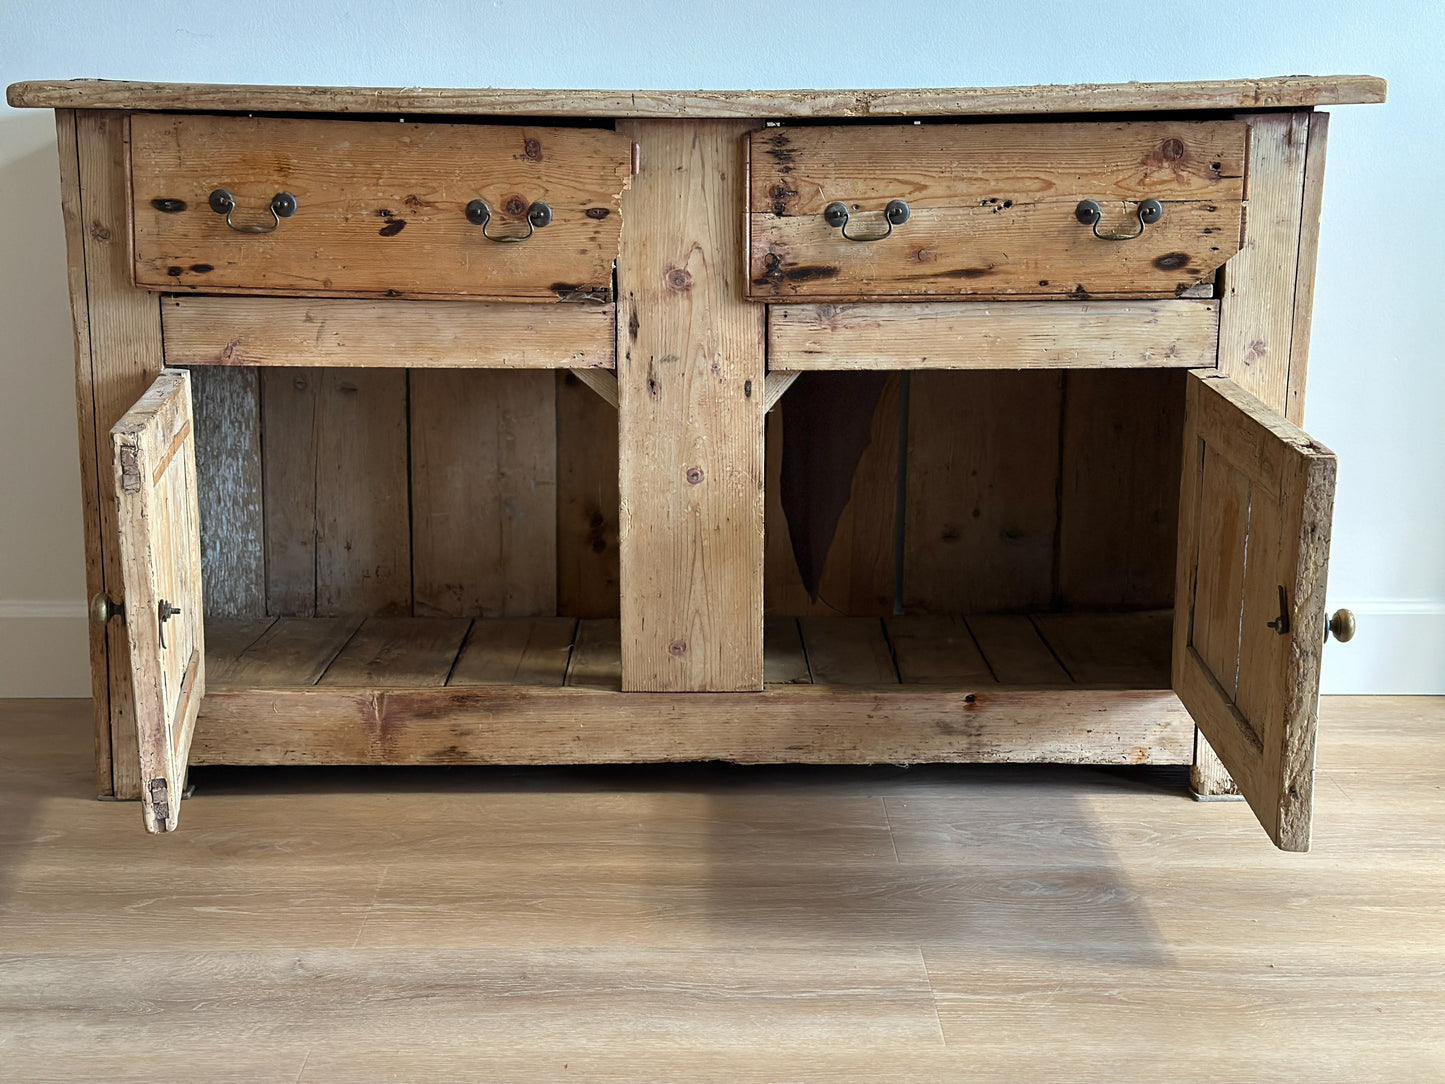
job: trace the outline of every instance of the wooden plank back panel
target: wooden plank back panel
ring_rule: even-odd
[[[1182,374],[1171,372],[1070,372],[1064,378],[1058,553],[1058,602],[1066,607],[1163,608],[1172,605],[1176,554],[1179,466],[1183,427],[1184,391]]]
[[[1178,299],[1166,301],[1022,301],[1003,304],[952,302],[774,305],[769,311],[769,367],[776,370],[841,369],[928,369],[1149,368],[1213,367],[1216,361],[1219,305],[1213,300]]]
[[[904,587],[904,608],[907,613],[963,613],[1045,608],[1052,600],[1057,508],[1061,379],[1058,373],[980,371],[963,373],[915,373],[912,379],[907,476]]]
[[[142,395],[164,367],[158,299],[133,287],[128,243],[126,175],[130,151],[124,114],[86,110],[76,116],[76,141],[81,199],[81,219],[88,308],[91,389],[95,447],[109,449],[109,430]],[[111,621],[105,630],[109,673],[110,737],[113,793],[116,798],[133,799],[141,796],[136,724],[132,700],[128,638],[123,624]],[[103,588],[118,601],[124,594],[117,538],[116,489],[107,454],[105,468],[96,474]]]
[[[569,371],[556,374],[556,441],[557,499],[556,522],[557,584],[557,614],[588,618],[616,617],[620,614],[618,523],[618,412]]]
[[[198,368],[191,371],[195,425],[202,549],[202,576],[207,616],[257,618],[267,613],[262,496],[262,464],[260,431],[259,374],[253,369]]]
[[[619,126],[647,149],[624,211],[646,229],[624,229],[619,263],[618,356],[622,656],[625,688],[638,691],[759,690],[763,684],[764,309],[744,302],[737,256],[743,242],[739,205],[745,194],[745,135],[755,123],[638,121]]]
[[[317,464],[322,369],[268,368],[259,373],[261,394],[262,472],[267,614],[304,617],[316,615],[316,560]]]
[[[615,345],[612,304],[551,306],[457,301],[374,301],[343,299],[200,296],[165,297],[161,303],[167,357],[170,364],[221,366],[323,366],[437,368],[613,368]]]
[[[570,654],[578,622],[570,617],[475,620],[447,681],[449,686],[487,685],[526,685],[561,686],[565,681]]]
[[[1108,121],[1085,123],[770,128],[752,137],[749,286],[755,298],[810,297],[824,299],[919,296],[1174,296],[1203,280],[1237,251],[1245,166],[1245,125],[1235,121]],[[1099,233],[1135,232],[1139,226],[1136,209],[1145,197],[1163,201],[1164,215],[1126,246],[1100,239],[1074,217],[1077,202],[1091,198],[1104,206]],[[876,238],[887,228],[880,211],[892,199],[906,200],[912,215],[875,243],[852,244],[822,218],[825,206],[840,201],[854,214],[849,233]]]
[[[631,144],[626,137],[603,129],[350,121],[138,113],[131,118],[135,272],[137,283],[169,290],[193,289],[401,295],[459,295],[480,298],[611,298],[612,263],[618,248],[620,195],[630,176]],[[467,218],[466,207],[474,199],[486,200],[492,210],[488,233],[512,238],[528,232],[528,207],[539,200],[552,207],[553,221],[520,244],[493,243]],[[234,221],[241,225],[275,226],[273,233],[237,233],[207,203],[216,188],[235,196]],[[283,190],[296,197],[297,211],[277,224],[267,206]]]
[[[316,467],[316,613],[321,617],[353,612],[400,615],[411,610],[412,598],[407,472],[406,372],[398,370],[322,369],[317,407]]]
[[[840,518],[819,586],[818,600],[810,599],[801,579],[780,497],[780,481],[784,419],[780,410],[768,414],[766,438],[767,466],[765,602],[768,615],[815,615],[883,616],[892,612],[895,592],[895,523],[897,488],[900,376],[892,376],[884,386],[875,411],[868,444],[853,475],[851,497]]]
[[[556,389],[550,371],[457,370],[417,370],[410,373],[410,439],[412,610],[419,617],[458,616],[506,617],[549,616],[557,612]]]

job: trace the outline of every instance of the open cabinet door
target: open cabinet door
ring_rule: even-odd
[[[1321,652],[1326,635],[1325,592],[1336,467],[1334,455],[1223,375],[1193,371],[1188,374],[1173,653],[1173,688],[1224,764],[1270,837],[1284,850],[1305,851],[1309,846]]]
[[[204,688],[204,653],[201,602],[201,565],[190,373],[167,368],[112,430],[126,629],[130,650],[145,826],[151,833],[173,830],[177,825],[192,735]]]

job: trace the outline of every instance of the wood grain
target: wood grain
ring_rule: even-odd
[[[449,688],[442,690],[227,689],[206,697],[192,755],[192,764],[307,763],[475,764],[622,763],[692,760],[822,764],[1015,762],[1187,764],[1193,754],[1193,723],[1169,691],[978,687],[880,686],[771,685],[758,694],[619,694],[616,680],[594,672],[584,683],[570,675],[567,688]]]
[[[946,302],[771,306],[769,312],[769,366],[781,370],[836,369],[976,369],[1214,367],[1217,349],[1218,304],[1213,301],[1178,300],[1161,302]]]
[[[316,613],[321,617],[353,612],[400,615],[412,606],[411,558],[408,515],[406,372],[392,369],[322,369],[317,402],[316,471]]]
[[[860,616],[880,617],[893,612],[895,592],[895,526],[900,415],[900,378],[895,376],[885,384],[874,413],[869,442],[854,472],[850,499],[840,518],[819,587],[818,600],[809,599],[793,552],[790,530],[779,498],[784,418],[777,410],[767,417],[766,462],[767,466],[765,588],[766,611],[769,615]]]
[[[241,652],[213,685],[210,692],[222,687],[240,689],[277,686],[310,686],[317,682],[362,624],[362,616],[352,615],[345,617],[298,618],[280,617],[257,639]]]
[[[795,684],[812,683],[812,678],[798,620],[793,617],[770,617],[765,619],[765,684]]]
[[[166,832],[176,829],[196,716],[206,689],[201,550],[190,379],[187,371],[166,369],[111,430],[119,546],[127,611],[125,622],[138,745],[143,819],[148,832]]]
[[[1115,686],[1124,688],[1169,689],[1173,614],[1169,609],[1115,613],[1081,612],[1036,614],[1032,619],[1049,647],[1077,684]]]
[[[108,447],[103,441],[98,444],[86,257],[86,224],[81,187],[76,113],[71,109],[56,110],[56,126],[62,218],[65,232],[67,274],[74,340],[77,423],[84,537],[86,596],[88,600],[105,591],[105,567],[102,528],[102,486],[109,489],[111,472],[108,458],[103,460],[97,452]],[[112,756],[110,681],[106,628],[92,621],[87,623],[96,783],[99,795],[114,795]]]
[[[557,587],[556,612],[563,615],[592,618],[617,617],[620,613],[619,573],[618,416],[616,408],[602,401],[571,372],[561,372],[556,377],[556,418],[557,504],[556,519]]]
[[[1308,112],[1254,116],[1250,118],[1250,153],[1246,193],[1247,208],[1243,244],[1224,272],[1220,322],[1219,369],[1245,390],[1281,414],[1286,410],[1301,228],[1305,164],[1309,127]]]
[[[612,304],[543,306],[505,303],[179,296],[163,298],[161,308],[169,364],[235,366],[318,366],[442,368],[613,368],[615,346]]]
[[[620,622],[612,619],[584,619],[579,621],[566,674],[566,685],[573,687],[615,692],[623,688],[623,671]]]
[[[1320,662],[1335,464],[1333,454],[1225,377],[1189,376],[1186,415],[1186,460],[1181,489],[1180,550],[1173,655],[1173,685],[1271,838],[1284,850],[1309,849]],[[1248,517],[1241,525],[1242,555],[1228,558],[1230,593],[1220,589],[1208,570],[1235,536],[1229,533],[1223,547],[1212,541],[1211,524],[1232,516],[1221,504],[1240,488],[1211,486],[1208,474],[1216,459],[1248,487]],[[1266,628],[1266,622],[1278,620],[1283,599],[1287,633]]]
[[[557,607],[556,389],[552,373],[519,371],[423,370],[410,373],[411,605],[416,616],[522,617],[554,615]]]
[[[967,623],[995,679],[1003,684],[1054,685],[1070,684],[1071,679],[1027,615],[1021,614],[981,614],[968,616]]]
[[[1305,387],[1308,362],[1327,144],[1329,113],[1311,112],[1308,116],[1308,134],[1304,167],[1299,248],[1293,302],[1293,326],[1291,332],[1290,361],[1285,416],[1296,425],[1303,425]]]
[[[913,376],[909,435],[903,604],[908,613],[967,613],[1043,608],[1051,602],[1057,514],[1061,377],[1053,373],[979,371],[964,373],[920,373]]]
[[[306,617],[317,614],[316,543],[318,477],[317,472],[318,439],[322,417],[319,410],[322,381],[322,370],[297,368],[270,368],[259,371],[263,440],[261,457],[267,614]]]
[[[394,687],[444,687],[472,622],[463,618],[440,619],[370,617],[363,623],[319,679],[318,684],[324,686],[369,688],[383,682]]]
[[[137,113],[131,120],[136,149],[131,172],[136,283],[173,290],[263,290],[305,294],[452,295],[497,299],[610,299],[620,222],[620,194],[630,179],[630,140],[606,130],[532,126],[375,122]],[[266,234],[237,233],[207,205],[209,194],[220,187],[234,194],[238,224],[274,225],[268,204],[282,190],[295,196],[297,211]],[[464,211],[477,198],[491,207],[490,233],[508,238],[528,233],[528,206],[541,201],[553,208],[554,220],[520,244],[492,243]]]
[[[1387,82],[1379,77],[1351,74],[1320,76],[1296,75],[1252,79],[933,89],[722,91],[650,91],[423,88],[380,88],[174,83],[86,79],[23,82],[10,85],[6,100],[13,107],[283,112],[521,115],[526,116],[705,118],[1038,114],[1088,112],[1269,109],[1384,102]]]
[[[1184,410],[1183,374],[1175,372],[1070,372],[1064,378],[1059,490],[1057,596],[1064,607],[1163,608],[1172,606],[1177,553],[1178,493]]]
[[[232,670],[243,653],[252,646],[270,629],[277,619],[272,617],[246,618],[220,617],[207,613],[205,624],[205,663],[208,688],[215,688],[224,685]]]
[[[128,195],[126,188],[129,148],[125,115],[102,111],[86,111],[75,118],[90,342],[90,359],[96,447],[106,450],[104,467],[97,475],[103,586],[113,598],[123,599],[124,591],[117,537],[116,497],[108,431],[140,398],[163,368],[163,350],[157,298],[133,288],[127,234]],[[107,627],[112,785],[115,798],[134,799],[141,796],[136,723],[132,702],[128,640],[124,626],[112,621]]]
[[[253,370],[207,368],[191,372],[202,551],[202,578],[206,615],[253,618],[267,613],[263,515],[259,385],[258,373]]]
[[[799,624],[813,681],[817,685],[875,685],[897,683],[899,679],[882,621],[871,617],[843,618],[801,617]]]
[[[565,681],[570,654],[578,623],[573,617],[475,620],[453,668],[448,684],[454,686],[481,685],[526,685],[561,686]]]
[[[1205,279],[1237,251],[1244,168],[1246,126],[1236,121],[1112,121],[1083,124],[829,126],[768,129],[753,136],[749,256],[750,295],[759,299],[939,296],[1073,296],[1133,294],[1174,297]],[[1101,240],[1074,216],[1078,201],[1092,198],[1104,208],[1099,233],[1132,233],[1138,229],[1137,204],[1148,197],[1165,203],[1164,216],[1124,246]],[[849,234],[875,240],[854,244],[821,218],[826,206],[837,202],[850,209]],[[880,213],[891,199],[905,199],[912,214],[890,229]]]
[[[886,631],[895,657],[899,679],[905,684],[975,685],[993,683],[993,675],[964,619],[957,615],[892,616],[885,620]]]
[[[742,224],[735,210],[744,194],[746,123],[636,122],[620,125],[620,131],[648,148],[623,212],[644,227],[624,229],[619,264],[618,359],[623,687],[636,691],[711,691],[760,689],[763,683],[764,437],[764,311],[743,301],[735,255],[742,244]]]

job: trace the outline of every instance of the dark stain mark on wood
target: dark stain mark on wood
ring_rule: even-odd
[[[393,219],[381,228],[378,232],[381,237],[390,237],[395,236],[401,232],[407,225],[406,221],[402,219]]]
[[[208,273],[214,270],[214,266],[206,263],[197,263],[191,265],[189,269],[192,273],[203,274]]]
[[[1087,299],[1091,296],[1088,290],[1081,284],[1077,284],[1075,288],[1069,292],[1069,296],[1079,300]]]
[[[169,198],[156,198],[151,201],[151,205],[160,212],[171,214],[183,212],[188,208],[184,200]]]
[[[763,272],[751,281],[757,286],[771,286],[776,287],[782,283],[783,277],[780,258],[776,253],[768,252],[763,256]]]
[[[992,265],[985,267],[957,268],[937,273],[938,277],[950,278],[973,279],[984,277],[995,273],[996,268]]]
[[[796,151],[791,145],[790,136],[784,132],[778,131],[765,138],[766,149],[765,153],[773,160],[779,173],[784,175],[792,173],[796,158]]]
[[[770,189],[770,196],[772,200],[772,209],[773,213],[780,216],[786,213],[788,201],[796,197],[799,192],[782,184],[775,184]]]
[[[612,300],[612,292],[609,286],[591,286],[563,283],[551,283],[548,287],[560,300],[571,301],[587,301],[606,302]]]
[[[839,269],[835,267],[816,265],[788,268],[783,273],[783,277],[790,282],[805,282],[835,278],[839,273]]]
[[[94,220],[91,225],[91,235],[96,242],[105,243],[111,239],[112,233],[109,227],[98,220]]]
[[[1049,286],[1050,282],[1049,280],[1039,280],[1038,286],[1045,287]]]
[[[385,292],[385,296],[392,297],[403,297],[403,291],[395,289],[389,289]]]
[[[404,202],[406,206],[415,212],[433,206],[427,203],[414,194],[410,194],[405,197]]]
[[[535,138],[527,138],[524,142],[524,153],[526,158],[531,161],[541,161],[543,156],[540,141]]]
[[[606,207],[592,207],[585,210],[585,215],[590,218],[596,220],[602,220],[608,217],[611,213],[611,209]]]
[[[589,547],[592,552],[600,554],[607,550],[606,530],[606,518],[600,510],[594,509],[589,512],[587,537]]]
[[[1157,257],[1153,262],[1156,268],[1163,271],[1173,271],[1185,266],[1191,258],[1189,254],[1181,252],[1170,252]]]
[[[628,332],[629,338],[632,342],[636,342],[639,332],[640,324],[638,312],[634,306],[630,312],[628,320]]]
[[[167,276],[179,278],[184,272],[184,268],[177,265],[172,265],[167,267]]]

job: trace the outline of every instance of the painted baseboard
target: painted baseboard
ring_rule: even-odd
[[[1445,695],[1445,600],[1381,599],[1356,601],[1332,600],[1331,607],[1353,609],[1359,623],[1356,638],[1348,644],[1327,643],[1322,674],[1323,694],[1414,694]],[[0,697],[82,697],[90,695],[85,601],[77,600],[11,600],[0,600]]]

